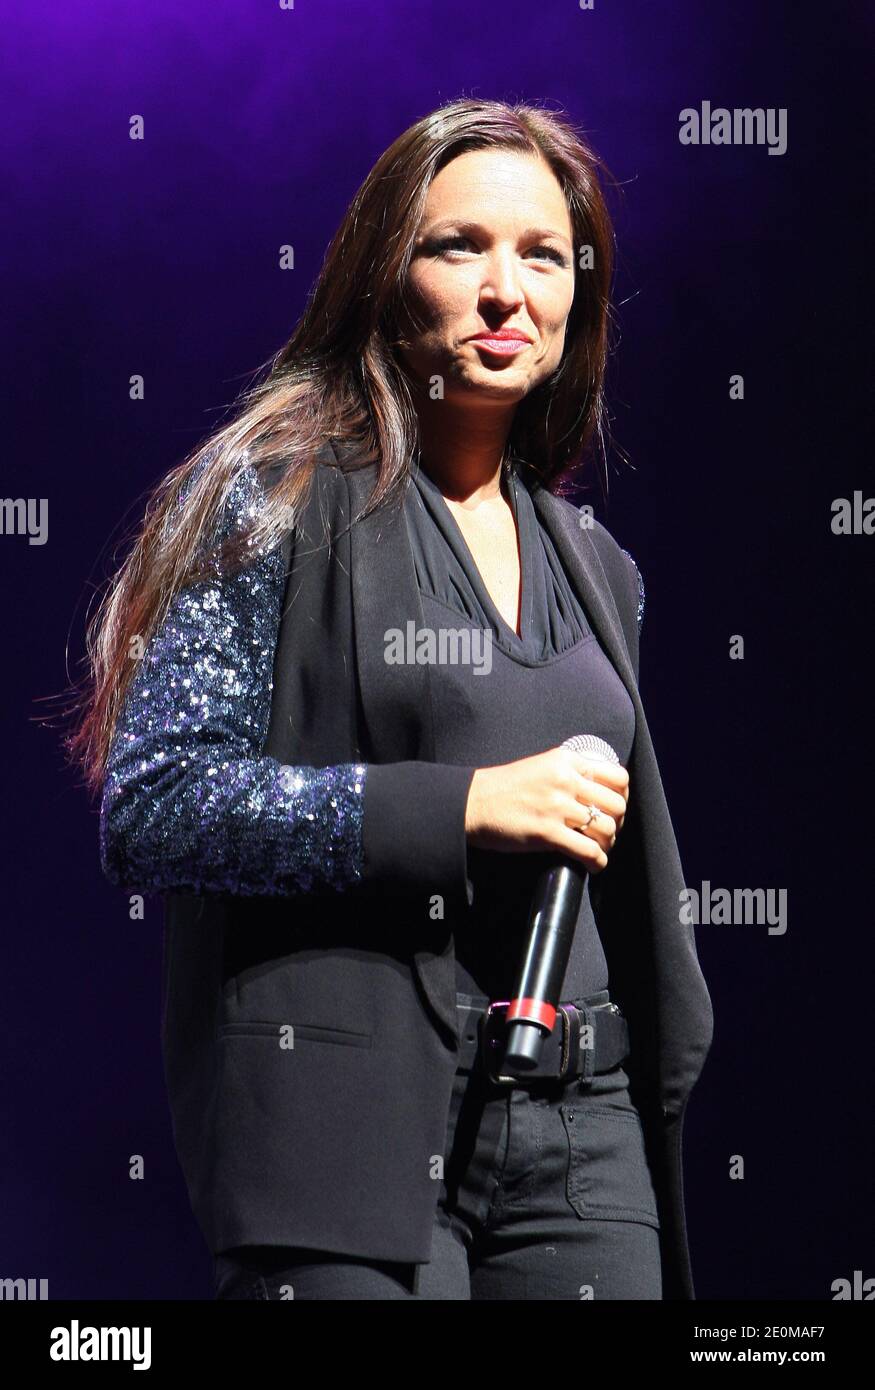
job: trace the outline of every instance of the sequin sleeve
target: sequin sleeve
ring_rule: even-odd
[[[628,551],[624,549],[622,553],[627,556],[634,568],[637,580],[637,623],[639,636],[642,628],[645,601],[645,592],[641,573],[634,559]]]
[[[262,753],[270,717],[273,663],[286,580],[281,546],[270,552],[255,552],[253,561],[235,574],[224,573],[182,589],[147,647],[123,702],[111,746],[100,811],[100,856],[103,873],[114,885],[146,891],[277,895],[347,889],[361,880],[363,798],[367,768],[360,763],[317,768],[284,765]],[[249,463],[236,478],[214,538],[217,543],[257,505],[261,484]]]

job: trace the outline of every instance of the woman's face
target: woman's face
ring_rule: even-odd
[[[435,376],[442,378],[444,397],[509,403],[521,400],[559,365],[575,286],[573,227],[562,190],[549,165],[540,158],[507,149],[467,151],[446,165],[431,183],[406,282],[406,301],[418,318],[418,325],[406,318],[399,350],[415,376],[429,388]],[[525,335],[511,347],[477,337],[489,333]]]

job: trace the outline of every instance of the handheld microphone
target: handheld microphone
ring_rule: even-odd
[[[506,1017],[508,1025],[502,1070],[512,1075],[523,1075],[538,1065],[544,1038],[552,1033],[586,880],[586,870],[581,863],[563,856],[540,875],[534,892],[528,925],[529,938],[515,993],[510,1002]],[[620,758],[611,746],[594,734],[570,737],[560,746],[618,764]]]

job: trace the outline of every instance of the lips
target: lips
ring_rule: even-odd
[[[491,352],[501,355],[511,355],[530,345],[530,340],[524,336],[512,334],[499,334],[495,335],[477,335],[470,340],[477,346]]]

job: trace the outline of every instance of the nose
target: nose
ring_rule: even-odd
[[[480,300],[506,313],[522,305],[523,299],[515,253],[509,248],[496,248],[492,254],[486,259],[480,293]]]

